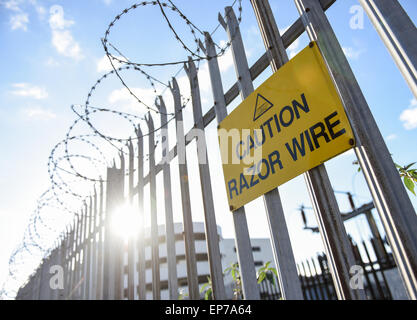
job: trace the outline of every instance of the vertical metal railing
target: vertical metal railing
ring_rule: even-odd
[[[139,126],[128,144],[128,192],[125,198],[125,164],[124,151],[120,155],[120,170],[114,165],[107,169],[106,181],[100,181],[99,193],[89,197],[69,228],[58,241],[28,282],[21,294],[32,299],[146,299],[147,285],[151,281],[153,300],[161,299],[160,259],[157,196],[159,188],[163,189],[165,210],[165,231],[168,293],[169,299],[178,299],[178,281],[173,212],[173,186],[170,169],[171,161],[177,156],[178,165],[188,290],[189,299],[200,299],[198,273],[190,195],[191,185],[185,147],[196,138],[200,184],[203,199],[205,234],[214,299],[226,298],[217,230],[216,217],[207,151],[205,129],[214,118],[219,124],[227,115],[227,106],[240,94],[243,100],[254,91],[253,80],[270,65],[274,73],[289,60],[285,49],[305,31],[329,63],[328,67],[338,89],[358,141],[355,151],[382,221],[395,260],[410,298],[417,299],[417,240],[415,212],[398,176],[388,151],[363,95],[324,11],[336,0],[294,0],[301,17],[281,36],[274,17],[267,0],[251,0],[267,52],[249,68],[238,21],[231,6],[225,8],[225,19],[219,14],[219,21],[227,33],[231,46],[237,82],[224,94],[215,46],[209,33],[205,33],[205,42],[199,44],[207,56],[214,106],[203,116],[197,69],[191,57],[184,67],[190,84],[194,123],[189,133],[185,134],[180,89],[174,77],[169,87],[173,96],[176,132],[176,146],[169,151],[167,108],[161,96],[157,97],[155,104],[160,114],[160,127],[156,130],[150,113],[146,115],[148,146],[148,159],[144,153],[143,136]],[[325,258],[312,259],[296,266],[278,188],[264,195],[274,259],[279,273],[279,290],[268,282],[258,285],[245,208],[231,208],[244,299],[276,298],[295,299],[364,299],[363,291],[350,288],[350,266],[359,263],[364,269],[367,283],[366,294],[372,298],[392,299],[383,268],[393,267],[392,259],[385,249],[371,212],[366,214],[373,236],[370,246],[363,241],[361,246],[365,259],[360,255],[359,245],[352,245],[348,239],[326,169],[323,164],[305,173],[305,179],[326,251]],[[382,1],[359,0],[375,26],[414,93],[415,85],[415,28],[399,4],[386,4]],[[131,204],[138,195],[139,230],[137,238],[129,237],[127,251],[127,288],[124,283],[126,249],[123,240],[112,232],[112,216],[118,213],[116,209],[126,201]],[[49,269],[56,264],[61,264],[64,271],[64,290],[52,292],[49,286]],[[160,163],[155,162],[155,131],[160,129],[161,133],[162,158]],[[152,279],[147,279],[145,248],[150,242]],[[145,216],[150,218],[149,240],[145,236]],[[150,199],[144,199],[144,188],[149,183]],[[162,170],[163,186],[157,186],[157,176]],[[144,175],[144,161],[148,161],[150,171]],[[151,212],[145,212],[144,202],[149,200]],[[137,153],[135,153],[132,139],[137,139]],[[135,161],[137,161],[137,183],[135,184]],[[371,248],[377,259],[372,262]]]

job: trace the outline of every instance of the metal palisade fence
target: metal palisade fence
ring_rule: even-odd
[[[417,299],[417,217],[367,103],[328,20],[325,12],[336,0],[293,0],[301,16],[281,36],[267,0],[251,0],[265,46],[266,51],[250,68],[239,28],[239,22],[232,7],[226,7],[224,16],[219,13],[219,22],[227,33],[233,57],[237,81],[224,93],[216,48],[209,33],[204,33],[205,40],[198,43],[207,60],[214,105],[203,115],[195,58],[191,57],[183,64],[190,84],[194,126],[189,132],[185,133],[180,89],[175,78],[168,84],[175,104],[167,107],[161,95],[155,98],[161,124],[162,161],[155,163],[155,129],[151,112],[145,117],[149,134],[143,135],[140,126],[127,145],[127,155],[121,152],[119,169],[115,164],[107,169],[107,178],[99,183],[72,223],[27,282],[18,292],[17,299],[145,299],[150,288],[154,299],[161,299],[161,289],[168,287],[169,299],[179,299],[178,289],[183,282],[188,286],[188,299],[200,299],[199,286],[203,280],[199,278],[191,209],[189,176],[186,149],[193,140],[197,142],[199,176],[204,210],[205,237],[214,300],[226,298],[211,178],[204,130],[214,119],[219,123],[229,115],[227,108],[240,95],[243,101],[254,91],[253,81],[269,67],[275,72],[289,61],[286,49],[306,31],[309,38],[317,43],[328,65],[329,72],[338,90],[354,132],[356,143],[355,152],[366,179],[392,251],[392,258],[368,263],[366,277],[382,272],[395,261],[410,299]],[[278,188],[263,195],[274,261],[277,267],[279,288],[269,289],[258,285],[248,226],[244,207],[232,211],[235,235],[235,241],[244,299],[259,299],[267,297],[290,299],[345,299],[390,298],[389,291],[378,281],[368,285],[367,289],[351,289],[349,269],[359,262],[364,264],[347,235],[333,189],[324,164],[303,173],[325,248],[325,258],[297,266],[291,245]],[[407,39],[417,40],[415,28],[407,29],[410,34],[404,35],[399,22],[413,25],[397,2],[391,10],[396,13],[396,20],[383,23],[387,8],[384,0],[360,1],[412,87],[416,86],[416,46]],[[139,228],[138,237],[130,237],[126,246],[123,240],[110,232],[111,216],[117,206],[126,201],[132,203],[138,201]],[[183,225],[183,236],[186,265],[186,279],[181,281],[177,271],[176,236],[173,227],[173,188],[180,190]],[[158,175],[162,175],[163,202],[165,207],[165,227],[162,239],[158,228],[156,191]],[[167,284],[161,285],[160,241],[166,242]],[[51,266],[61,266],[64,277],[62,287],[49,282]],[[176,137],[168,136],[168,110],[175,110]],[[149,242],[145,239],[144,221],[150,221]],[[171,180],[171,169],[179,173],[179,186]],[[149,245],[151,255],[150,269],[146,264],[146,249]],[[147,285],[147,268],[151,270],[152,277],[151,286]],[[388,38],[387,34],[398,35],[399,41]],[[176,139],[175,147],[169,149],[170,139]],[[144,151],[144,139],[148,139],[149,150]],[[145,211],[145,203],[149,203],[150,211]],[[149,196],[143,191],[149,187]],[[177,158],[178,165],[171,164]],[[375,262],[381,267],[375,269]]]

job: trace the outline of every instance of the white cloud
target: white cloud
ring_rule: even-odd
[[[352,47],[342,47],[343,51],[348,59],[357,60],[363,52],[363,50],[355,49]]]
[[[33,7],[37,13],[40,20],[44,19],[46,12],[45,8],[37,3],[37,0],[14,0],[2,1],[0,0],[0,4],[6,9],[15,13],[10,16],[9,22],[12,30],[23,29],[21,30],[27,31],[27,27],[29,23],[29,14],[22,9],[22,7],[28,7],[28,5]]]
[[[103,0],[104,4],[106,5],[110,5],[112,2],[112,0]]]
[[[135,98],[130,94],[126,88],[122,88],[120,89],[116,89],[111,92],[108,97],[108,101],[113,107],[117,107],[117,109],[122,109],[127,112],[135,112],[135,114],[143,114],[147,111],[143,105],[139,104]],[[149,106],[153,106],[156,96],[156,95],[152,89],[136,88],[130,88],[131,91],[141,100]]]
[[[50,15],[49,22],[51,29],[56,30],[62,30],[71,26],[75,23],[73,20],[66,20],[64,17],[64,11],[62,6],[57,5],[53,5],[50,9]]]
[[[229,48],[223,55],[218,58],[219,66],[219,68],[221,72],[225,72],[229,70],[234,64],[232,53],[231,49]],[[225,47],[226,43],[226,41],[222,40],[220,42],[220,47]]]
[[[28,97],[33,98],[38,100],[47,98],[49,96],[48,95],[47,91],[43,88],[26,83],[18,83],[11,85],[16,89],[11,93],[18,96]]]
[[[112,70],[114,70],[113,69],[106,54],[104,56],[97,61],[97,72],[108,72]],[[123,64],[118,62],[118,61],[113,60],[113,63],[116,68],[118,68],[122,66]],[[117,56],[115,57],[123,61],[125,61],[127,60],[120,56]]]
[[[387,141],[391,141],[397,139],[398,136],[395,134],[391,134],[387,136],[386,139]]]
[[[20,1],[14,0],[8,0],[10,1],[5,1],[2,3],[6,9],[17,12],[20,12],[21,10],[19,6]]]
[[[33,119],[44,120],[50,120],[56,118],[56,114],[51,111],[44,109],[40,107],[34,107],[32,108],[28,108],[23,110],[24,115],[29,118]]]
[[[27,25],[29,22],[28,14],[26,13],[18,13],[18,14],[11,16],[9,22],[12,30],[23,29],[21,30],[27,31]]]
[[[64,17],[64,13],[63,6],[55,5],[50,8],[50,13],[49,24],[52,31],[52,43],[55,48],[57,52],[64,56],[78,60],[82,59],[83,57],[80,46],[74,39],[71,33],[67,28],[68,28],[74,24],[74,20],[66,20]]]
[[[417,128],[417,99],[413,98],[410,102],[409,108],[405,110],[400,114],[400,119],[403,123],[404,128],[407,130],[411,130]]]
[[[79,60],[83,58],[79,44],[74,40],[72,35],[69,30],[60,31],[56,30],[53,30],[52,37],[52,43],[55,48],[57,52],[64,56],[72,58],[76,60]]]

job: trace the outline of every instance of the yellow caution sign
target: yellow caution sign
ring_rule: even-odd
[[[235,210],[297,176],[352,148],[355,144],[354,136],[340,98],[329,74],[323,57],[316,43],[312,43],[268,79],[248,97],[228,116],[219,125],[218,132],[227,194],[231,210]]]

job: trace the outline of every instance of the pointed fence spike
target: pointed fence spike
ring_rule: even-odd
[[[218,13],[218,20],[222,27],[226,30],[227,28],[227,24],[224,19],[222,15],[220,14],[222,13]],[[227,6],[226,8],[228,8]]]

